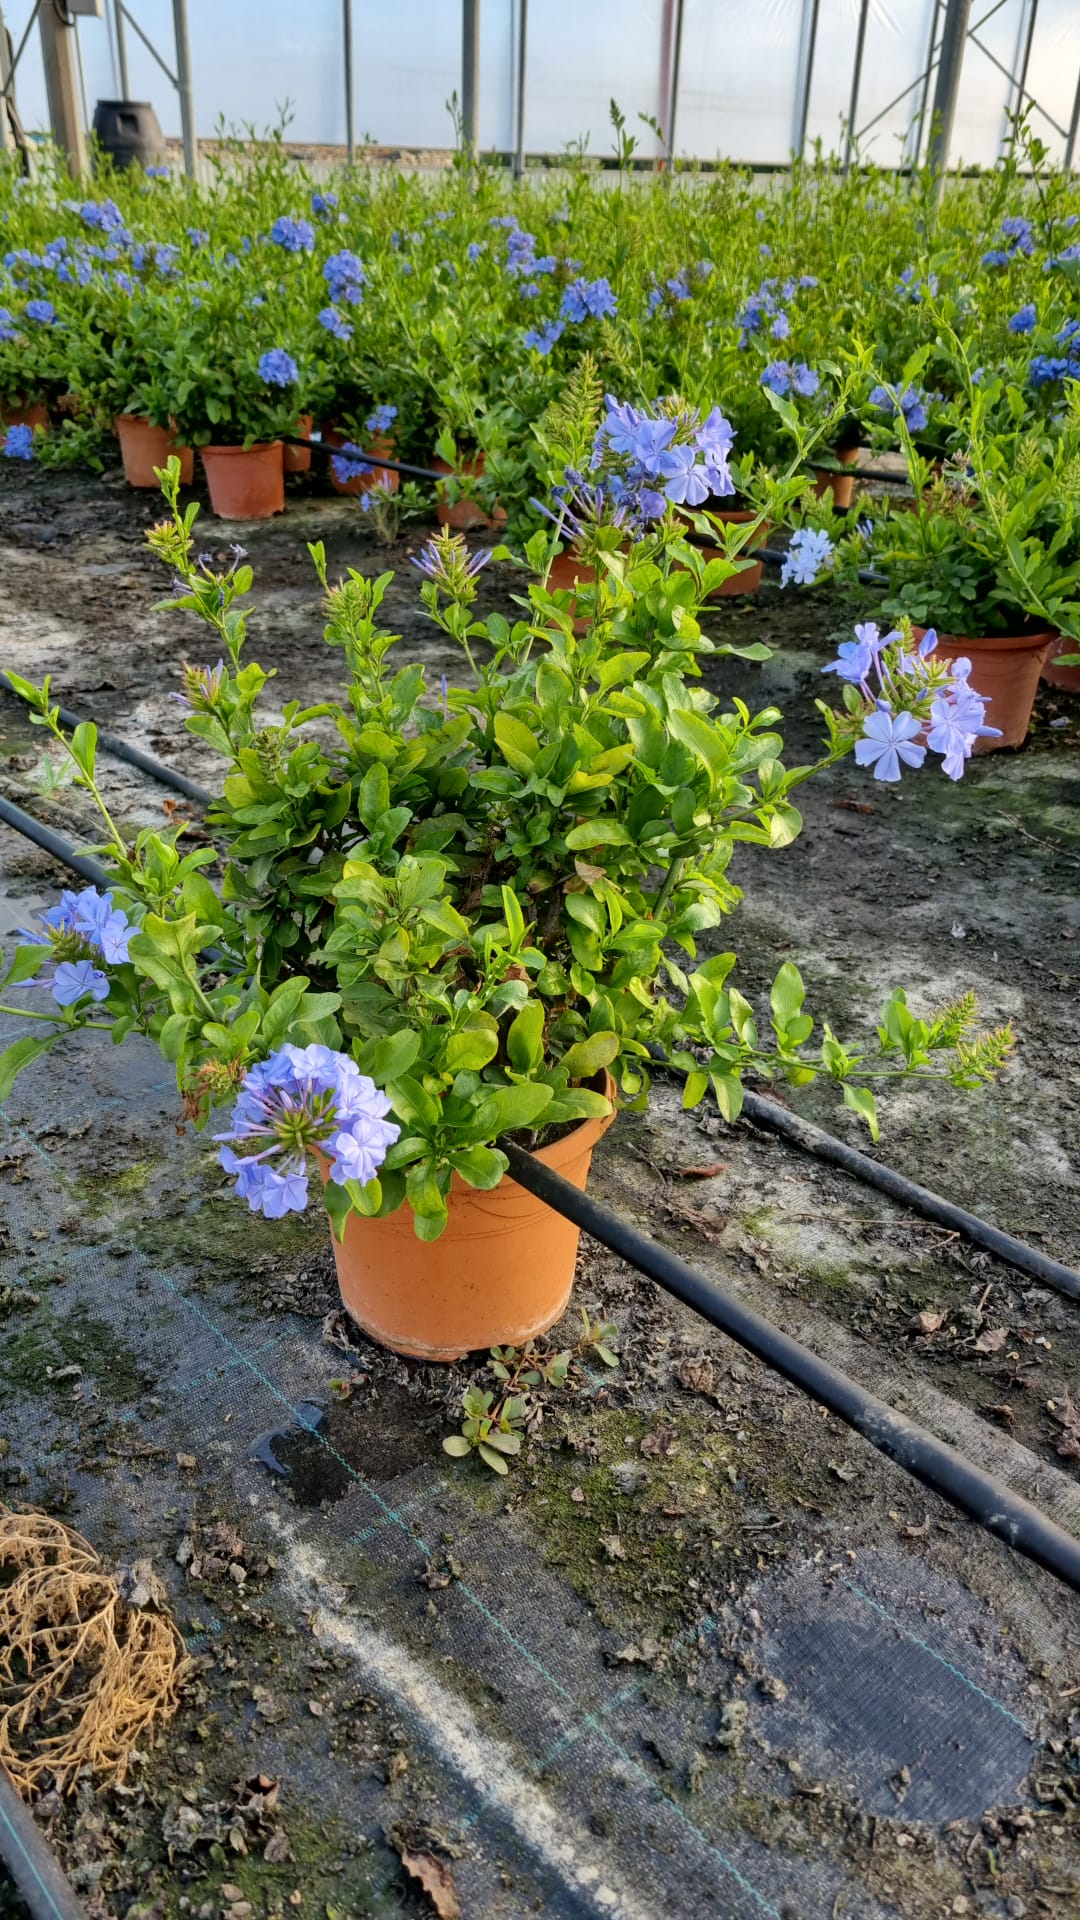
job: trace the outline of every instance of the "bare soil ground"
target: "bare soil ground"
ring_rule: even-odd
[[[469,1915],[710,1915],[858,1920],[1080,1914],[1080,1638],[1074,1597],[974,1528],[620,1262],[585,1243],[576,1298],[620,1326],[620,1370],[591,1366],[547,1408],[507,1482],[440,1451],[471,1368],[421,1368],[370,1348],[339,1315],[324,1222],[250,1223],[202,1142],[180,1134],[167,1072],[149,1049],[92,1050],[87,1038],[21,1081],[0,1125],[0,1495],[63,1513],[117,1563],[149,1558],[165,1582],[195,1662],[182,1713],[119,1788],[47,1796],[37,1811],[93,1915],[429,1914],[436,1908],[402,1858],[433,1854]],[[1080,1245],[1077,1169],[1080,700],[1044,690],[1026,749],[979,759],[959,788],[928,772],[889,791],[844,766],[806,791],[806,832],[782,855],[740,851],[735,874],[748,899],[718,943],[738,948],[743,991],[759,1000],[781,958],[798,960],[815,1010],[841,1032],[859,1030],[896,983],[923,1009],[974,985],[988,1021],[1012,1020],[1020,1043],[1001,1084],[979,1099],[912,1090],[886,1101],[881,1156],[920,1181],[1075,1265]],[[596,1194],[1080,1533],[1077,1307],[754,1128],[683,1112],[661,1079],[647,1116],[623,1116],[597,1156]],[[53,679],[56,696],[205,782],[215,769],[170,697],[195,632],[152,608],[167,584],[140,544],[157,505],[104,476],[0,474],[0,664]],[[243,538],[257,575],[250,653],[277,672],[275,699],[333,694],[340,658],[324,647],[306,540],[325,539],[332,568],[399,566],[388,604],[404,654],[445,669],[441,638],[420,620],[405,547],[379,553],[357,508],[296,482],[283,520],[243,530],[207,521],[207,545]],[[774,646],[765,666],[717,662],[710,683],[783,710],[789,760],[814,752],[819,669],[851,611],[828,592],[786,597],[771,588],[718,610],[714,636]],[[39,791],[40,741],[13,700],[0,695],[0,789],[70,835],[94,833],[80,796]],[[0,829],[0,935],[23,923],[65,880],[45,855]],[[125,822],[161,820],[174,803],[144,777],[105,761],[108,798]],[[814,1088],[790,1103],[862,1146],[853,1122]],[[513,572],[491,568],[484,595],[505,606]]]

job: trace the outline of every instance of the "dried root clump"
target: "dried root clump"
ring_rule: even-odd
[[[82,1770],[123,1780],[134,1748],[156,1722],[169,1717],[176,1709],[187,1660],[179,1631],[168,1615],[129,1604],[89,1543],[57,1520],[38,1512],[18,1513],[0,1506],[0,1761],[25,1799],[47,1779],[62,1791],[71,1790]]]

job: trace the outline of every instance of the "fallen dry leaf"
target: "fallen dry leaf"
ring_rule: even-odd
[[[400,1848],[401,1862],[408,1874],[418,1881],[430,1900],[440,1920],[461,1920],[462,1911],[450,1871],[446,1864],[431,1852],[414,1852],[405,1848]]]
[[[915,1316],[911,1324],[913,1328],[925,1335],[930,1335],[940,1330],[944,1324],[947,1317],[946,1311],[924,1310]]]
[[[1062,1432],[1056,1443],[1056,1451],[1062,1457],[1069,1460],[1080,1462],[1080,1410],[1066,1389],[1060,1414],[1054,1408],[1054,1417],[1060,1421]]]
[[[178,1469],[186,1471],[196,1471],[198,1465],[197,1458],[193,1455],[182,1453],[176,1453],[176,1464]]]
[[[661,1457],[673,1455],[678,1451],[679,1442],[674,1429],[658,1428],[643,1437],[640,1444],[642,1454],[650,1456]]]
[[[679,1368],[677,1376],[680,1385],[688,1390],[708,1394],[714,1390],[715,1376],[712,1360],[706,1356],[684,1360]]]
[[[1008,1336],[1005,1327],[992,1328],[979,1335],[974,1344],[976,1351],[985,1354],[993,1354],[1001,1351],[1005,1345]]]
[[[728,1169],[729,1163],[724,1161],[719,1161],[710,1163],[677,1168],[677,1176],[682,1179],[705,1179],[715,1177]]]
[[[263,1859],[269,1864],[283,1864],[292,1858],[287,1836],[282,1828],[276,1828],[270,1835],[263,1849]]]
[[[874,804],[866,801],[859,801],[852,798],[842,798],[831,803],[834,810],[844,810],[858,813],[864,815],[872,815],[876,810]]]
[[[620,1537],[616,1534],[599,1535],[600,1543],[608,1557],[612,1560],[625,1560],[626,1554]]]

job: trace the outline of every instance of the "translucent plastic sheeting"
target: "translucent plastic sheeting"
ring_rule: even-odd
[[[646,156],[657,152],[657,141],[636,119],[641,112],[667,124],[677,0],[530,0],[524,143],[530,152],[555,154],[582,140],[593,155],[611,152],[610,100],[618,100]],[[684,0],[675,150],[683,156],[783,165],[796,138],[813,0]],[[197,130],[207,138],[221,121],[265,127],[289,104],[291,138],[314,144],[344,144],[343,0],[188,0]],[[453,140],[446,102],[461,89],[461,0],[404,0],[392,7],[353,0],[355,136],[392,146],[445,148]],[[930,53],[933,0],[869,0],[856,121],[864,154],[886,166],[907,161],[924,93],[920,80]],[[1060,162],[1080,71],[1079,0],[1038,0],[1026,86],[1050,117],[1035,112],[1032,126]],[[861,0],[820,0],[806,136],[841,152],[851,92]],[[480,145],[505,151],[515,145],[517,67],[522,0],[481,0]],[[1016,86],[970,39],[963,62],[951,160],[988,165],[999,155]],[[994,59],[1015,76],[1021,63],[1033,0],[972,0],[971,25]],[[130,26],[126,36],[132,95],[153,102],[167,134],[180,134],[176,94]],[[111,19],[78,24],[88,106],[117,92]],[[31,128],[48,125],[37,28],[18,72],[18,99],[24,123]],[[130,0],[130,9],[169,65],[174,65],[172,0]],[[5,0],[4,15],[17,42],[30,15],[31,0]]]

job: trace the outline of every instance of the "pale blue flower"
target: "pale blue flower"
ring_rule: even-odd
[[[812,585],[833,553],[833,543],[826,531],[803,528],[792,534],[781,572],[780,583],[782,588],[792,583],[799,585]]]
[[[883,702],[865,718],[862,737],[855,743],[855,759],[859,766],[872,766],[875,780],[897,782],[901,776],[901,764],[914,768],[921,766],[926,756],[926,747],[915,743],[924,723],[906,710],[894,715]]]

